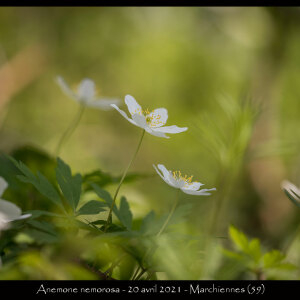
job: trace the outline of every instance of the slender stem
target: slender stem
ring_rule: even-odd
[[[179,201],[179,195],[180,189],[178,189],[176,195],[176,199],[167,218],[157,235],[157,237],[159,237],[163,231],[164,231],[170,220],[173,215]]]
[[[85,106],[81,104],[79,107],[79,108],[75,117],[70,124],[66,130],[61,137],[59,141],[55,150],[55,156],[56,158],[59,154],[62,146],[66,141],[72,134],[77,127],[81,119],[85,109]]]
[[[147,270],[146,269],[142,269],[140,273],[135,279],[135,280],[139,280],[144,274]]]
[[[145,132],[145,131],[143,128],[142,134],[135,152],[132,157],[126,169],[125,170],[119,183],[113,198],[112,205],[111,205],[105,227],[104,232],[106,231],[108,226],[111,222],[112,217],[112,213],[116,200],[118,194],[122,184],[126,176],[128,171],[132,164],[140,148]]]
[[[132,277],[132,280],[136,280],[135,279],[140,269],[140,267],[138,266],[134,273]]]
[[[176,195],[176,199],[166,220],[162,226],[160,230],[157,234],[156,237],[159,237],[165,229],[167,226],[170,220],[173,215],[176,208],[178,204],[179,200],[180,189],[178,189]],[[149,248],[148,249],[143,257],[142,261],[142,263],[145,259],[149,254],[151,251],[153,255],[153,252],[156,250],[157,246]],[[141,272],[135,279],[137,280],[148,270],[144,269],[141,266],[137,268],[136,275],[141,268]]]

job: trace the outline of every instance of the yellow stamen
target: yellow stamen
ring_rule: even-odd
[[[147,108],[146,110],[138,109],[137,109],[133,112],[136,113],[140,115],[144,115],[146,119],[146,121],[148,125],[154,127],[152,126],[157,126],[163,124],[163,122],[159,119],[161,119],[161,115],[156,114],[152,113],[154,112],[153,110],[151,111]]]
[[[193,176],[194,175],[189,176],[189,177],[186,175],[183,176],[181,172],[179,171],[173,171],[172,174],[175,180],[179,181],[180,180],[184,181],[185,182],[185,186],[188,186],[192,184],[193,183],[197,183],[197,181],[192,182]]]

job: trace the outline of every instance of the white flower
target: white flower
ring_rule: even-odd
[[[196,195],[210,195],[209,191],[213,191],[217,189],[216,188],[206,189],[200,189],[200,188],[203,184],[199,182],[194,181],[194,183],[192,180],[193,176],[188,177],[187,175],[183,176],[180,171],[173,171],[167,170],[165,166],[161,164],[158,164],[157,167],[154,164],[153,166],[156,171],[163,180],[169,185],[182,191],[187,194]]]
[[[185,127],[181,128],[175,125],[169,126],[164,126],[168,118],[168,111],[164,108],[158,108],[150,112],[148,110],[142,110],[141,106],[137,102],[132,96],[126,94],[125,98],[125,102],[128,108],[129,113],[131,114],[132,118],[129,118],[126,113],[117,106],[115,104],[111,104],[112,107],[116,109],[119,113],[131,123],[143,129],[147,132],[155,136],[169,138],[169,137],[164,134],[168,133],[172,134],[184,132],[189,128]]]
[[[31,216],[31,214],[20,215],[22,213],[20,208],[14,204],[8,201],[1,199],[0,200],[0,231],[9,228],[10,222],[27,218]],[[0,178],[0,197],[2,196],[8,185],[6,181],[1,177]]]
[[[290,199],[298,206],[300,207],[300,189],[296,186],[290,182],[286,180],[284,180],[281,184],[282,189],[285,191],[289,198]]]
[[[64,80],[62,77],[58,76],[56,79],[57,82],[65,94],[67,95],[76,101],[86,106],[97,108],[104,110],[110,110],[111,108],[111,104],[117,104],[120,102],[119,99],[112,98],[107,99],[101,98],[96,98],[96,94],[95,85],[93,81],[89,79],[86,78],[81,81],[77,89],[77,91],[73,91]]]

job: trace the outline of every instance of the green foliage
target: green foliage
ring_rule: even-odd
[[[121,223],[128,229],[126,230],[131,230],[132,228],[132,220],[133,216],[128,203],[125,197],[123,197],[125,196],[121,197],[121,200],[119,209],[118,209],[116,214]]]
[[[75,174],[77,175],[72,176],[71,168],[59,158],[57,158],[57,162],[56,175],[57,181],[64,196],[75,213],[75,211],[78,205],[80,199],[81,191],[82,178],[80,174]]]
[[[81,206],[79,210],[77,210],[76,215],[89,215],[98,214],[106,210],[103,208],[107,206],[102,202],[96,200],[92,200],[86,203],[82,206]]]
[[[228,257],[233,260],[239,263],[239,268],[246,270],[250,272],[258,279],[263,279],[269,276],[273,279],[273,276],[277,277],[279,272],[284,270],[287,271],[294,271],[298,268],[294,265],[285,261],[286,257],[283,253],[278,250],[272,250],[268,252],[263,253],[259,239],[255,238],[254,239],[250,239],[242,232],[238,230],[238,229],[231,225],[229,229],[229,236],[234,246],[235,251],[231,251],[223,248],[223,253]]]
[[[17,161],[13,158],[11,158],[16,167],[20,170],[23,175],[18,175],[18,179],[26,183],[31,183],[39,192],[50,200],[56,205],[60,208],[64,208],[63,207],[61,203],[61,199],[59,193],[47,179],[47,178],[38,171],[36,175],[34,175],[28,167],[20,161],[19,162]]]
[[[105,188],[107,185],[116,184],[120,182],[121,176],[114,176],[108,173],[101,170],[95,170],[97,171],[90,172],[82,176],[82,181],[84,185],[84,189],[85,191],[89,191],[93,189],[91,183],[98,184],[96,185],[103,187],[101,188]],[[137,173],[128,173],[123,182],[124,184],[129,183],[137,181],[138,179],[142,179],[150,177],[149,176],[149,175]]]

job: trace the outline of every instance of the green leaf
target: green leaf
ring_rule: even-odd
[[[231,239],[235,245],[237,249],[247,253],[248,249],[248,245],[249,243],[248,239],[244,233],[240,231],[232,225],[229,228],[229,235]]]
[[[52,184],[48,181],[46,177],[44,176],[39,172],[37,172],[37,175],[34,175],[28,167],[20,161],[19,162],[14,159],[15,158],[10,157],[10,158],[18,169],[24,174],[16,176],[23,182],[27,183],[31,183],[39,192],[50,200],[55,204],[61,208],[63,209],[63,208],[59,194]]]
[[[101,170],[97,170],[83,175],[83,183],[86,183],[87,185],[84,190],[90,190],[91,188],[91,183],[97,184],[99,186],[104,187],[110,184],[115,184],[120,182],[122,176],[113,176],[110,174]],[[123,182],[123,184],[128,183],[144,178],[149,177],[150,175],[134,173],[128,173]]]
[[[277,250],[273,250],[267,253],[263,256],[263,260],[264,268],[274,268],[278,267],[285,258],[285,255],[279,251]]]
[[[59,240],[58,239],[57,237],[53,235],[39,230],[33,229],[27,229],[23,231],[23,233],[28,235],[35,240],[36,243],[42,245],[40,244],[49,243],[55,243]]]
[[[155,213],[153,210],[149,212],[142,221],[142,223],[140,229],[140,233],[144,235],[149,234],[150,234],[153,229],[153,226],[152,226],[155,222]]]
[[[30,220],[26,223],[33,227],[44,232],[51,234],[55,236],[57,236],[57,232],[55,230],[53,225],[52,224],[45,221]]]
[[[99,197],[100,198],[104,200],[109,208],[110,208],[113,202],[113,199],[109,193],[101,188],[96,184],[91,184],[91,185],[96,193]],[[113,211],[116,215],[118,214],[118,210],[116,206],[114,204]]]
[[[251,240],[248,246],[247,252],[246,253],[250,255],[256,263],[259,263],[259,261],[261,257],[261,250],[260,243],[259,239],[256,238]]]
[[[80,199],[82,179],[80,174],[75,174],[77,175],[73,176],[72,175],[70,167],[59,158],[57,158],[56,178],[59,185],[64,196],[68,202],[69,204],[73,209],[73,211],[75,211],[78,205]]]
[[[113,212],[124,226],[129,230],[131,230],[132,226],[132,214],[129,207],[128,203],[125,197],[121,197],[120,209],[118,209],[117,205],[114,205],[113,210]],[[105,201],[108,207],[111,208],[112,202],[113,204],[113,199],[109,193],[101,188],[96,184],[91,184],[91,185],[98,196]]]
[[[229,258],[233,259],[242,263],[246,262],[245,261],[245,256],[243,254],[231,251],[226,249],[222,249],[223,254]]]
[[[104,203],[96,200],[91,200],[85,204],[77,211],[76,215],[94,215],[99,213],[103,211],[105,211],[106,210],[102,208],[108,206]]]
[[[23,214],[32,214],[31,219],[35,219],[40,217],[41,216],[45,216],[58,217],[62,218],[60,217],[65,217],[65,215],[59,214],[54,213],[41,210],[28,210],[23,212],[25,213]]]
[[[132,213],[130,209],[129,205],[125,197],[123,195],[121,198],[120,207],[116,215],[123,225],[129,230],[133,229],[132,228]]]
[[[192,204],[184,204],[179,206],[175,209],[174,213],[170,219],[168,223],[168,226],[171,225],[182,222],[187,215],[189,215],[193,206]],[[169,214],[170,213],[166,214],[169,215]]]

